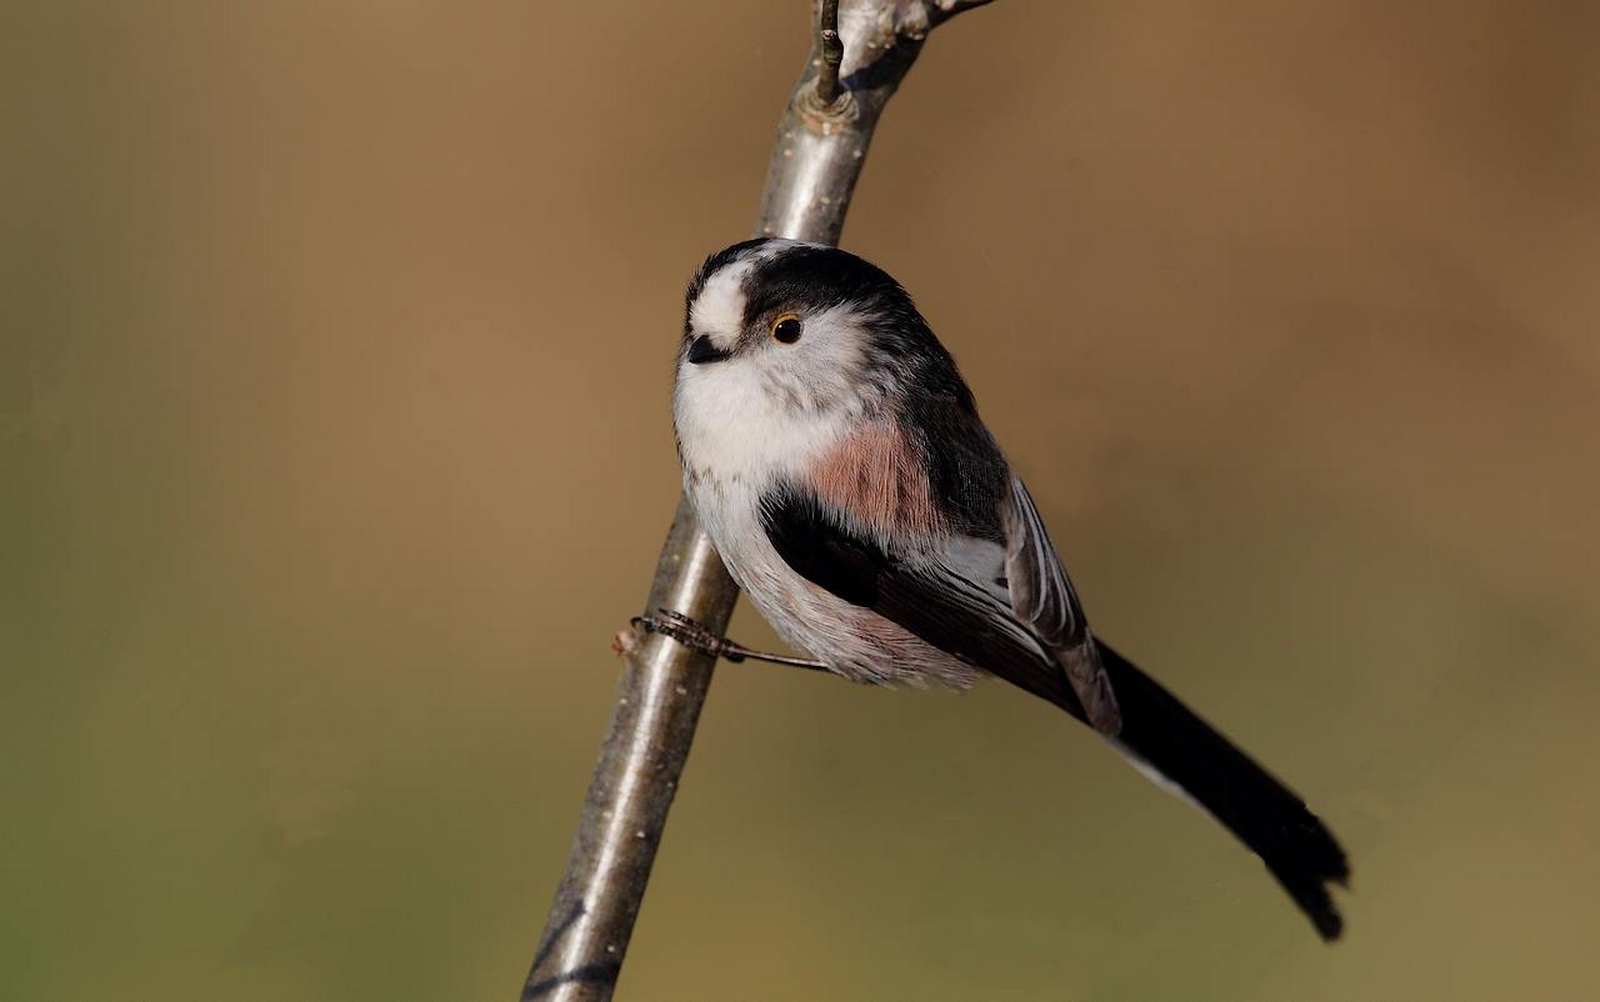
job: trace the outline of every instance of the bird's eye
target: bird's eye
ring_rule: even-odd
[[[802,323],[798,316],[792,313],[786,313],[774,320],[771,326],[772,337],[781,343],[792,344],[800,338],[802,331]]]

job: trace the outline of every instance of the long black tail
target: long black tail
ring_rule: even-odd
[[[1302,799],[1245,754],[1160,685],[1102,642],[1098,649],[1122,712],[1123,726],[1117,741],[1124,751],[1182,789],[1257,854],[1326,940],[1338,939],[1344,925],[1327,889],[1329,881],[1344,885],[1350,875],[1345,853],[1321,820],[1307,809]]]

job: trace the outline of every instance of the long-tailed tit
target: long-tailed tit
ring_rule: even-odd
[[[1027,489],[1009,468],[952,359],[899,284],[881,269],[837,248],[778,239],[755,239],[710,256],[690,285],[673,402],[685,491],[733,577],[779,634],[814,660],[757,654],[668,612],[643,624],[703,650],[737,659],[750,656],[828,670],[861,682],[969,686],[985,671],[1053,703],[1095,729],[1146,774],[1205,809],[1253,850],[1326,939],[1338,938],[1343,923],[1326,887],[1349,876],[1345,854],[1331,833],[1297,796],[1152,679],[1094,636]]]

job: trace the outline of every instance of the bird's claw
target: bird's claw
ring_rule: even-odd
[[[743,661],[743,655],[737,652],[734,645],[695,620],[673,610],[658,607],[656,616],[636,616],[631,622],[636,629],[641,628],[650,633],[660,633],[695,651],[734,662]]]

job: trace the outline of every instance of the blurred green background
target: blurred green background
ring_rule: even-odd
[[[1596,11],[1561,4],[1098,3],[999,3],[942,28],[884,120],[844,240],[907,283],[964,367],[991,424],[1033,486],[1100,630],[1291,781],[1342,835],[1356,866],[1346,942],[1325,948],[1250,856],[1205,817],[1162,795],[1061,714],[997,684],[963,695],[877,691],[765,666],[720,669],[621,984],[625,1000],[1354,999],[1562,1000],[1600,997],[1595,896],[1600,526],[1600,133]],[[678,487],[666,400],[685,280],[704,254],[748,233],[777,117],[806,50],[806,3],[9,3],[1,18],[0,290],[0,1000],[446,1000],[514,997],[558,877],[614,691],[613,631],[639,608]],[[772,635],[744,608],[733,635],[767,645]]]

